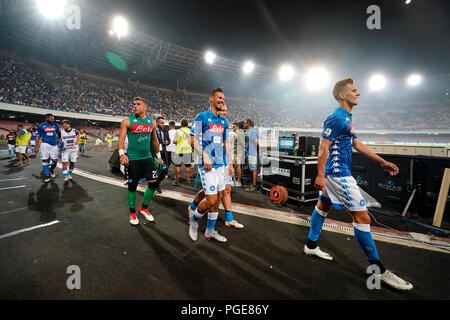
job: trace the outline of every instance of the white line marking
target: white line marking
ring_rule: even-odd
[[[18,188],[22,188],[26,187],[26,185],[22,185],[20,186],[8,187],[0,188],[0,192],[2,190],[14,189]]]
[[[6,238],[9,237],[25,232],[40,228],[46,227],[60,222],[62,221],[56,220],[49,223],[39,225],[28,228],[15,231],[2,235],[0,235],[0,239]]]
[[[0,212],[0,216],[6,214],[14,212],[19,211],[26,209],[28,209],[28,207],[21,207],[23,208],[18,208],[2,212]]]
[[[247,205],[233,203],[233,212],[235,212],[266,219],[308,227],[311,225],[309,220],[293,216],[289,216],[286,212],[265,208],[255,207]],[[432,240],[433,245],[419,242],[414,242],[414,239],[404,236],[392,235],[388,233],[371,232],[375,240],[406,246],[447,253],[450,253],[450,251],[438,247],[441,242]],[[80,169],[76,169],[72,172],[90,179],[124,188],[126,188],[122,180],[93,173]],[[196,195],[186,194],[174,191],[164,190],[164,194],[155,194],[155,196],[173,199],[190,203]],[[353,236],[353,228],[342,225],[333,223],[324,223],[323,230],[341,234]],[[136,191],[145,192],[146,186],[138,186]],[[59,163],[57,167],[62,167]],[[448,245],[446,242],[441,244]]]
[[[19,178],[5,179],[0,180],[0,182],[9,181],[14,181],[27,179],[23,177]]]

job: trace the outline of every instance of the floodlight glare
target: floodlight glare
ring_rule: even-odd
[[[384,88],[386,84],[386,80],[384,76],[379,74],[375,74],[377,75],[374,75],[370,78],[369,83],[370,90],[374,91],[378,91]]]
[[[294,75],[294,70],[292,66],[288,65],[283,65],[285,66],[280,67],[278,75],[279,75],[279,78],[283,81],[288,81],[292,79]]]
[[[36,0],[37,5],[40,12],[47,18],[57,18],[62,16],[65,10],[65,0]]]
[[[111,36],[113,34],[115,34],[119,39],[122,37],[126,36],[128,33],[128,23],[126,19],[120,16],[118,16],[114,18],[112,28],[112,32],[110,31]]]
[[[243,68],[243,72],[246,74],[248,74],[252,72],[254,68],[254,66],[255,66],[253,62],[249,61],[248,61],[244,64]]]
[[[416,74],[413,74],[409,76],[407,80],[407,84],[410,86],[416,86],[420,84],[422,79],[420,75]]]
[[[306,76],[306,84],[309,89],[314,90],[319,90],[325,88],[329,81],[329,75],[327,71],[323,68],[321,67],[316,67],[309,70]]]
[[[211,51],[207,51],[204,56],[205,60],[208,64],[212,64],[214,61],[216,57],[216,54]]]

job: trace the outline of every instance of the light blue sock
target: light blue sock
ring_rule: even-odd
[[[370,231],[370,224],[358,224],[353,222],[355,238],[365,255],[368,260],[380,260],[375,244]]]
[[[208,218],[207,225],[207,229],[212,230],[214,230],[215,225],[217,220],[218,214],[218,212],[208,212]]]
[[[8,151],[10,157],[11,155],[11,150],[9,149]]]
[[[71,175],[74,169],[74,166],[69,166],[69,175]]]
[[[196,205],[194,199],[190,204],[190,208],[195,211],[197,209],[198,205],[197,203]]]
[[[317,241],[319,238],[323,225],[325,218],[327,215],[327,213],[320,210],[316,207],[315,208],[311,217],[311,222],[310,231],[308,237],[309,239],[313,241]]]
[[[47,163],[43,163],[42,166],[45,177],[49,177],[49,170],[48,165]]]
[[[232,211],[226,211],[225,214],[225,221],[228,222],[233,221],[234,219]]]

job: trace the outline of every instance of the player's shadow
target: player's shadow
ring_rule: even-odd
[[[76,181],[72,180],[68,183],[64,183],[64,188],[61,195],[61,200],[65,203],[71,203],[70,211],[76,212],[80,211],[84,209],[83,203],[85,203],[93,200],[93,197],[89,196],[86,190],[81,187]]]
[[[52,181],[48,183],[44,183],[36,193],[32,192],[28,194],[28,208],[32,211],[36,211],[41,213],[40,220],[43,222],[49,222],[55,220],[56,216],[56,209],[62,208],[64,204],[60,199],[60,190],[57,184]]]
[[[6,175],[14,174],[22,171],[24,167],[20,166],[19,166],[18,162],[14,162],[16,161],[12,162],[11,162],[3,167],[7,169],[2,172]]]
[[[204,299],[209,296],[210,298],[221,299],[240,296],[243,298],[248,295],[247,289],[243,290],[236,290],[229,282],[234,280],[237,282],[243,280],[234,274],[230,274],[228,269],[229,261],[225,255],[221,255],[221,250],[209,245],[204,243],[199,245],[192,244],[186,232],[185,236],[181,241],[160,230],[155,225],[151,224],[144,227],[138,226],[137,229],[144,241],[155,251],[164,267],[175,277],[179,285],[194,299]],[[265,281],[258,277],[242,270],[245,274],[245,280],[242,282],[258,283]],[[272,294],[281,299],[289,299],[287,295],[276,288],[272,288]],[[215,279],[226,279],[229,281],[217,281],[212,284],[205,285],[199,290],[199,283],[206,283],[211,277],[213,274]],[[218,246],[229,246],[226,244],[218,244]],[[201,237],[200,231],[198,236]]]

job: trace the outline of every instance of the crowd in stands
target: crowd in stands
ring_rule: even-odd
[[[141,96],[149,100],[149,112],[154,117],[160,116],[178,122],[185,118],[192,121],[197,114],[208,107],[208,95],[172,91],[152,88],[136,84],[125,84],[89,79],[79,74],[50,73],[38,71],[17,58],[13,58],[0,55],[0,102],[6,102],[15,104],[48,108],[55,110],[88,113],[98,113],[119,116],[125,116],[131,113],[133,97]],[[450,101],[445,103],[425,105],[421,104],[408,104],[377,107],[361,106],[354,114],[353,121],[355,128],[376,129],[416,130],[427,129],[448,129],[450,125]],[[274,103],[226,97],[230,122],[238,122],[248,118],[253,119],[256,126],[261,127],[321,128],[326,117],[332,111],[327,108],[316,108],[285,103]]]

